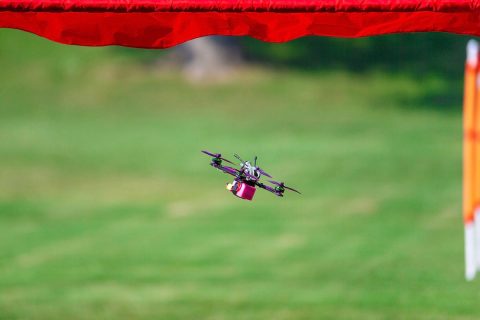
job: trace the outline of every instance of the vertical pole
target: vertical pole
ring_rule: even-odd
[[[465,227],[465,260],[466,264],[465,275],[467,280],[473,280],[477,271],[476,262],[475,234],[474,221],[474,164],[474,158],[475,120],[475,109],[478,56],[479,51],[478,44],[475,40],[469,40],[467,47],[467,59],[465,69],[464,106],[463,124],[464,128],[463,163],[463,212]]]
[[[475,265],[478,272],[480,269],[480,183],[480,112],[480,70],[478,67],[479,63],[477,58],[477,66],[475,80],[475,96],[474,109],[473,132],[472,136],[473,140],[473,178],[472,183],[473,203],[472,201],[474,216],[475,249],[475,257],[476,261]]]

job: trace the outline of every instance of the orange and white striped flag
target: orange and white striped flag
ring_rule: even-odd
[[[479,69],[479,47],[478,42],[474,40],[469,40],[467,47],[467,58],[465,67],[464,108],[463,120],[464,130],[463,161],[463,212],[465,227],[465,258],[466,266],[465,275],[467,280],[473,280],[476,274],[477,270],[480,270],[480,205],[480,142],[479,138],[480,120],[480,97],[479,90],[480,86]]]

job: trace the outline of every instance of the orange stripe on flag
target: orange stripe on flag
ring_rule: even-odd
[[[463,213],[465,223],[475,220],[473,215],[475,198],[474,195],[474,168],[475,164],[474,159],[474,140],[476,135],[475,132],[475,115],[476,93],[476,87],[477,67],[467,63],[465,70],[464,104],[463,108],[464,112],[463,124],[464,128],[464,146],[463,151],[464,155],[463,160]]]

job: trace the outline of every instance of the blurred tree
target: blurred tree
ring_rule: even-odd
[[[415,76],[436,74],[446,78],[458,80],[462,78],[466,43],[470,37],[466,36],[442,33],[411,33],[358,38],[306,37],[285,43],[277,44],[267,43],[248,37],[227,37],[215,36],[199,38],[168,50],[136,50],[116,47],[114,50],[120,51],[148,63],[170,61],[167,57],[174,56],[187,76],[193,80],[199,80],[211,77],[223,77],[244,61],[266,64],[270,66],[311,70],[345,69],[349,71],[360,72],[375,70],[391,71],[414,74]]]
[[[192,81],[198,81],[208,79],[219,79],[227,77],[232,71],[242,63],[242,53],[236,37],[209,36],[195,39],[187,42],[177,47],[175,53],[180,59],[183,71],[187,78]]]
[[[250,38],[242,38],[241,42],[247,56],[252,60],[279,66],[279,65],[311,70],[311,69],[319,69],[344,68],[352,71],[364,71],[374,69],[382,69],[390,71],[396,71],[420,73],[437,73],[449,76],[461,77],[465,55],[465,44],[470,37],[443,33],[412,33],[410,34],[399,34],[353,39],[322,37],[306,37],[282,44],[270,44]]]

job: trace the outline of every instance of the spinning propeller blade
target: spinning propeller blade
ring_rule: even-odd
[[[255,156],[254,161],[254,167],[256,167],[256,168],[260,173],[261,174],[270,178],[271,178],[273,177],[259,167],[257,167],[257,158],[259,157]]]
[[[220,159],[227,162],[231,164],[235,164],[229,160],[222,157],[221,154],[215,154],[205,150],[202,150],[202,152],[210,156],[215,158]]]
[[[231,161],[225,158],[221,157],[219,158],[222,159],[222,160],[234,165],[236,164]]]
[[[295,192],[301,194],[299,191],[290,187],[286,186],[285,185],[283,182],[278,182],[270,180],[269,181],[269,182],[280,187],[281,188],[287,189]]]
[[[260,168],[258,166],[257,169],[261,174],[270,178],[272,178],[272,176],[267,173]]]
[[[204,150],[200,151],[210,156],[215,157],[219,157],[222,155],[220,154],[214,154],[208,151]]]

